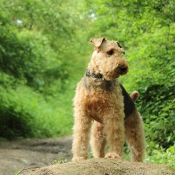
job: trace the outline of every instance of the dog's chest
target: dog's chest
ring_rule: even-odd
[[[113,101],[112,94],[110,93],[105,92],[101,91],[94,91],[96,92],[92,92],[86,95],[86,100],[85,107],[87,114],[95,120],[101,123],[103,123],[103,119],[104,115],[107,111],[115,108],[116,104],[115,99]]]
[[[110,100],[106,98],[108,97],[104,97],[106,96],[101,94],[95,93],[91,94],[88,94],[86,98],[87,101],[86,106],[87,104],[87,108],[89,112],[94,110],[96,111],[104,109],[107,109],[108,108],[110,103],[109,101]]]

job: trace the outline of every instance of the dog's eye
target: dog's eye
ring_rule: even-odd
[[[108,51],[107,52],[108,55],[113,55],[114,54],[114,50],[110,50]]]

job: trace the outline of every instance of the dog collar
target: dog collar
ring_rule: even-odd
[[[113,80],[109,81],[111,80],[106,80],[104,77],[104,75],[99,73],[95,74],[96,73],[90,73],[90,72],[87,68],[85,76],[88,77],[93,78],[92,80],[94,85],[99,86],[104,90],[110,91],[112,87],[113,88],[115,86],[116,82],[116,80]],[[87,81],[85,77],[84,81],[85,79],[85,85],[87,85]]]
[[[103,78],[103,75],[99,73],[97,74],[93,73],[89,73],[91,72],[87,69],[86,74],[86,76],[94,78],[101,79]]]

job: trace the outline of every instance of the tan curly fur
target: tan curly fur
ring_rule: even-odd
[[[127,73],[128,67],[126,60],[123,58],[124,50],[121,44],[116,41],[110,41],[104,38],[97,39],[91,39],[90,41],[94,46],[94,51],[88,65],[86,73],[77,86],[75,96],[73,100],[74,107],[73,146],[72,144],[73,157],[73,161],[83,160],[88,158],[88,151],[89,139],[94,158],[123,158],[123,149],[125,140],[125,136],[130,147],[131,153],[131,159],[134,161],[143,161],[145,149],[145,142],[143,124],[142,119],[135,106],[133,101],[137,99],[139,95],[137,91],[135,91],[129,96],[123,87],[118,81],[118,77]],[[109,145],[109,149],[107,154],[105,156],[105,146],[107,141]],[[91,130],[91,140],[90,137],[90,129]]]

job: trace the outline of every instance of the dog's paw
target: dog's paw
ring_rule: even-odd
[[[106,154],[105,158],[121,158],[118,154],[114,153],[110,153]]]
[[[72,160],[74,162],[85,160],[88,158],[86,157],[73,157]]]

